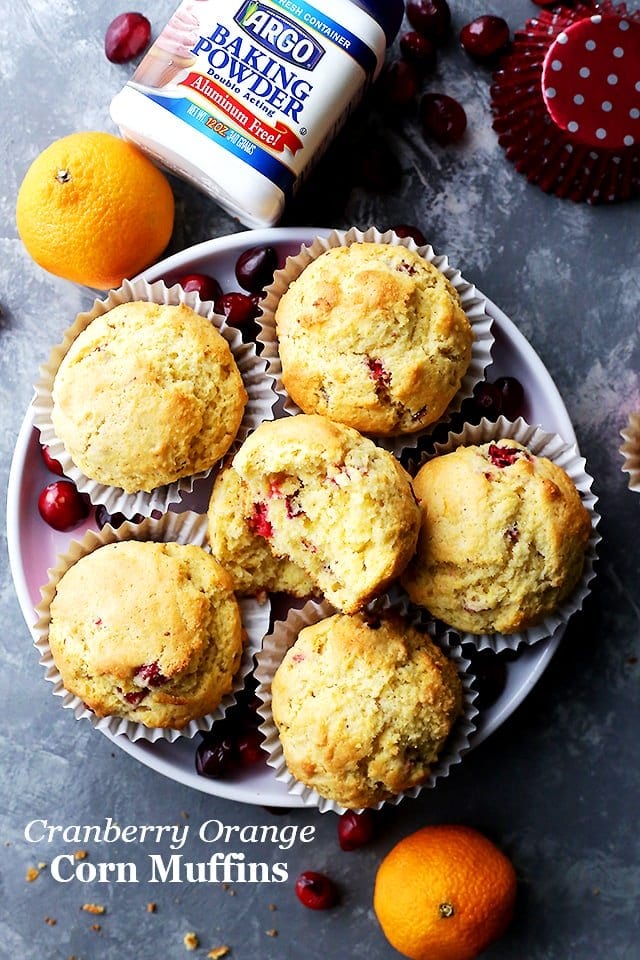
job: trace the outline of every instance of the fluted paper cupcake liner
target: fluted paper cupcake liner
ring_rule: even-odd
[[[60,580],[66,571],[79,560],[104,545],[127,540],[174,542],[207,547],[207,517],[186,511],[182,513],[169,512],[158,520],[148,519],[138,524],[124,523],[117,529],[107,525],[99,532],[88,531],[81,540],[72,540],[66,553],[57,558],[55,566],[48,571],[49,581],[41,589],[42,600],[35,609],[39,619],[33,628],[34,644],[40,653],[40,662],[45,672],[45,679],[52,684],[54,696],[62,698],[62,707],[72,711],[77,720],[86,719],[95,728],[113,735],[123,734],[131,740],[163,741],[174,742],[180,737],[192,738],[198,731],[210,729],[213,723],[224,715],[229,707],[236,702],[236,694],[243,689],[244,681],[253,668],[253,656],[259,650],[270,623],[270,602],[259,603],[253,598],[238,599],[243,630],[246,635],[241,663],[233,679],[231,691],[223,697],[215,711],[193,720],[183,730],[150,727],[115,715],[99,718],[76,696],[65,689],[49,645],[50,607]]]
[[[262,356],[266,359],[270,374],[274,377],[278,394],[284,399],[284,410],[290,414],[299,414],[301,410],[288,395],[282,379],[282,367],[278,349],[275,314],[280,298],[310,263],[331,248],[350,245],[357,242],[382,243],[405,246],[417,253],[443,273],[457,291],[474,334],[471,360],[460,387],[441,418],[421,431],[386,437],[374,437],[376,443],[399,456],[403,450],[416,447],[419,438],[432,432],[439,423],[447,422],[461,407],[464,400],[472,396],[475,384],[483,379],[486,368],[490,365],[494,338],[491,332],[492,321],[486,310],[486,298],[471,284],[462,277],[460,271],[451,266],[446,256],[436,254],[430,245],[418,247],[412,238],[400,238],[391,229],[383,233],[372,227],[364,231],[352,228],[346,232],[334,230],[327,237],[317,237],[309,246],[303,245],[296,256],[288,257],[285,266],[274,274],[273,283],[266,288],[266,295],[261,305],[263,314],[258,320],[261,330],[256,339],[263,344]]]
[[[140,278],[125,281],[119,289],[111,291],[104,300],[95,300],[92,310],[78,315],[73,325],[67,330],[61,343],[54,347],[47,362],[40,369],[40,378],[36,384],[33,404],[33,422],[40,434],[41,443],[47,446],[52,457],[61,464],[63,471],[94,504],[103,504],[110,514],[120,512],[130,518],[137,514],[149,517],[155,512],[165,513],[171,504],[180,501],[183,496],[193,490],[194,482],[209,475],[215,467],[181,479],[148,492],[127,493],[119,487],[101,484],[87,477],[73,462],[62,442],[56,436],[52,421],[52,390],[58,368],[76,338],[92,321],[120,304],[138,300],[175,306],[183,303],[211,322],[228,343],[249,397],[231,452],[264,420],[273,419],[276,400],[273,377],[268,373],[266,361],[257,356],[255,345],[243,343],[240,331],[227,325],[225,318],[215,313],[211,302],[201,300],[196,292],[185,292],[178,283],[168,288],[161,279],[152,283]]]
[[[536,625],[515,633],[475,634],[455,629],[462,643],[471,643],[479,650],[489,649],[497,653],[507,650],[515,650],[522,644],[529,645],[550,637],[580,609],[590,592],[595,573],[594,565],[597,558],[597,545],[601,539],[597,529],[601,517],[596,510],[597,499],[592,490],[593,478],[586,472],[586,461],[580,454],[576,445],[567,443],[558,435],[529,424],[521,417],[512,422],[501,416],[494,423],[484,418],[476,425],[466,424],[459,433],[450,433],[446,441],[435,444],[433,454],[423,454],[417,463],[409,464],[409,471],[413,476],[423,464],[435,457],[449,453],[461,446],[479,445],[501,439],[511,439],[520,443],[536,456],[547,458],[565,471],[574,484],[591,518],[591,532],[585,556],[583,571],[580,580],[569,596],[555,610]]]
[[[625,442],[620,448],[620,452],[624,459],[622,470],[629,475],[628,484],[630,490],[640,493],[640,413],[630,413],[626,428],[621,431],[621,435]]]
[[[276,778],[288,785],[289,793],[301,797],[306,806],[316,806],[322,813],[330,811],[340,814],[347,809],[334,801],[321,795],[315,789],[296,780],[287,768],[277,728],[273,720],[272,709],[271,681],[286,652],[294,644],[302,628],[336,614],[336,610],[327,602],[308,601],[301,609],[292,609],[285,620],[276,621],[272,631],[265,637],[261,651],[257,654],[255,676],[258,681],[256,693],[263,705],[257,710],[263,719],[260,729],[265,738],[262,746],[267,755],[267,763],[274,769]],[[456,721],[440,755],[432,766],[429,777],[423,784],[413,787],[377,804],[373,809],[379,809],[386,805],[396,805],[406,798],[415,798],[425,789],[434,787],[437,781],[447,776],[452,766],[460,762],[463,756],[470,748],[470,740],[475,729],[474,718],[479,714],[474,702],[478,692],[473,688],[474,678],[470,672],[470,661],[464,658],[457,633],[451,631],[434,629],[429,626],[430,637],[456,665],[463,689],[463,712]],[[393,611],[403,616],[410,625],[427,626],[427,619],[423,613],[413,608],[411,612],[407,602],[393,603],[387,598],[379,598],[369,606],[378,613]]]

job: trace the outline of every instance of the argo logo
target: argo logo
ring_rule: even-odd
[[[251,38],[286,62],[307,70],[313,70],[324,54],[324,49],[309,33],[282,14],[276,12],[257,0],[246,0],[236,14],[234,20]]]

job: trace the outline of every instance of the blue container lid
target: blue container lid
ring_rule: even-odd
[[[404,0],[351,0],[357,5],[369,13],[380,25],[386,36],[388,46],[392,44],[400,28],[405,11]]]

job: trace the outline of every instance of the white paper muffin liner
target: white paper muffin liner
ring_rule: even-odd
[[[289,396],[282,380],[282,367],[278,349],[275,315],[280,298],[310,263],[329,249],[358,242],[382,243],[405,246],[417,253],[443,273],[456,289],[474,334],[471,361],[459,389],[440,419],[420,431],[385,437],[374,436],[375,442],[399,456],[403,450],[416,447],[420,437],[430,434],[439,423],[447,422],[461,407],[464,400],[472,396],[475,385],[484,378],[486,368],[490,365],[494,338],[491,331],[492,320],[486,311],[486,298],[454,268],[450,265],[447,256],[436,254],[430,245],[418,247],[412,238],[400,238],[391,230],[382,233],[375,228],[370,228],[363,232],[355,227],[346,232],[335,230],[325,237],[317,237],[309,246],[303,245],[296,257],[288,257],[284,267],[275,272],[272,284],[266,288],[266,297],[261,303],[262,315],[258,320],[261,330],[256,339],[264,345],[262,355],[268,363],[268,370],[275,380],[277,393],[283,398],[285,413],[296,414],[302,412]]]
[[[53,685],[53,695],[62,698],[62,706],[72,711],[77,720],[86,719],[95,728],[113,735],[124,735],[133,741],[142,740],[153,742],[160,740],[174,742],[180,737],[193,738],[198,731],[209,730],[214,722],[224,716],[228,708],[236,702],[236,694],[243,689],[244,681],[253,668],[253,656],[259,650],[270,623],[270,602],[259,603],[253,598],[238,598],[243,629],[246,635],[241,663],[234,677],[231,692],[224,696],[214,712],[193,720],[183,729],[147,727],[143,724],[117,716],[99,718],[76,696],[66,690],[49,646],[50,606],[55,594],[58,583],[66,571],[80,559],[106,544],[127,540],[174,542],[207,547],[207,516],[186,511],[182,513],[169,512],[158,520],[148,519],[138,524],[126,522],[116,529],[107,524],[101,531],[87,531],[81,540],[70,542],[67,553],[57,557],[55,566],[48,571],[49,581],[41,590],[42,600],[35,609],[39,619],[33,628],[34,644],[40,653],[40,662],[45,671],[45,679]]]
[[[566,625],[570,619],[582,606],[591,589],[591,583],[595,576],[596,547],[601,538],[597,530],[600,518],[595,508],[597,499],[591,490],[593,479],[586,471],[586,462],[575,445],[569,445],[557,434],[546,432],[539,426],[531,426],[521,417],[512,422],[501,416],[494,422],[484,418],[476,425],[466,424],[459,433],[450,433],[446,441],[434,444],[434,453],[423,454],[418,463],[409,463],[409,471],[413,477],[423,464],[437,456],[451,452],[460,446],[479,445],[499,439],[512,439],[527,447],[532,454],[549,459],[563,469],[574,483],[591,518],[591,533],[588,544],[581,578],[572,592],[554,612],[532,627],[512,634],[474,634],[454,628],[462,643],[472,643],[478,650],[489,649],[497,653],[507,650],[515,650],[522,644],[530,645],[550,637],[562,625]]]
[[[201,300],[196,292],[185,292],[178,283],[168,288],[161,279],[152,283],[140,278],[125,281],[119,289],[110,291],[105,300],[96,300],[91,311],[79,314],[71,327],[67,330],[61,343],[54,347],[47,362],[40,369],[40,378],[35,386],[35,396],[32,403],[34,426],[39,430],[41,443],[49,448],[51,456],[61,464],[64,474],[72,480],[80,491],[88,495],[93,504],[103,504],[110,514],[120,512],[130,518],[137,514],[148,517],[155,511],[165,513],[170,504],[178,502],[184,494],[191,492],[195,481],[209,475],[215,467],[159,487],[151,491],[128,494],[121,488],[102,484],[87,477],[73,462],[62,442],[56,436],[52,421],[52,390],[58,368],[77,336],[96,318],[123,303],[139,300],[175,306],[184,303],[200,315],[210,320],[229,345],[242,378],[248,397],[243,418],[230,453],[264,420],[273,420],[276,398],[273,377],[268,373],[266,361],[257,355],[255,344],[243,342],[239,330],[228,326],[225,318],[214,313],[212,302]]]
[[[263,704],[258,710],[264,721],[259,727],[265,738],[261,746],[267,754],[267,762],[275,771],[276,780],[286,783],[290,794],[301,797],[305,806],[315,806],[323,813],[330,811],[341,814],[347,809],[294,778],[287,768],[277,728],[273,720],[272,711],[271,681],[286,652],[294,644],[302,628],[338,613],[327,601],[308,601],[301,609],[291,609],[285,620],[276,621],[272,630],[264,639],[262,649],[256,658],[255,676],[258,681],[256,693]],[[425,789],[434,787],[438,780],[447,776],[451,767],[460,762],[463,756],[470,748],[470,740],[476,728],[474,720],[479,710],[473,705],[478,692],[473,688],[474,678],[470,672],[470,661],[464,658],[457,634],[452,631],[433,629],[424,613],[404,602],[397,604],[384,597],[373,602],[367,609],[380,613],[391,610],[405,617],[408,624],[426,626],[431,638],[456,665],[463,687],[463,713],[456,721],[439,757],[433,765],[428,779],[423,783],[377,804],[373,809],[379,809],[386,805],[396,805],[406,798],[415,798]]]
[[[625,442],[620,448],[620,452],[625,460],[621,470],[629,475],[628,486],[630,490],[640,493],[640,413],[630,413],[626,428],[621,431],[621,435]]]

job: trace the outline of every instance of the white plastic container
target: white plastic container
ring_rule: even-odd
[[[301,0],[184,0],[122,91],[111,102],[111,116],[123,134],[164,167],[199,186],[247,226],[258,227],[277,224],[291,195],[381,70],[387,44],[394,38],[402,18],[403,0],[314,0],[313,5]]]

